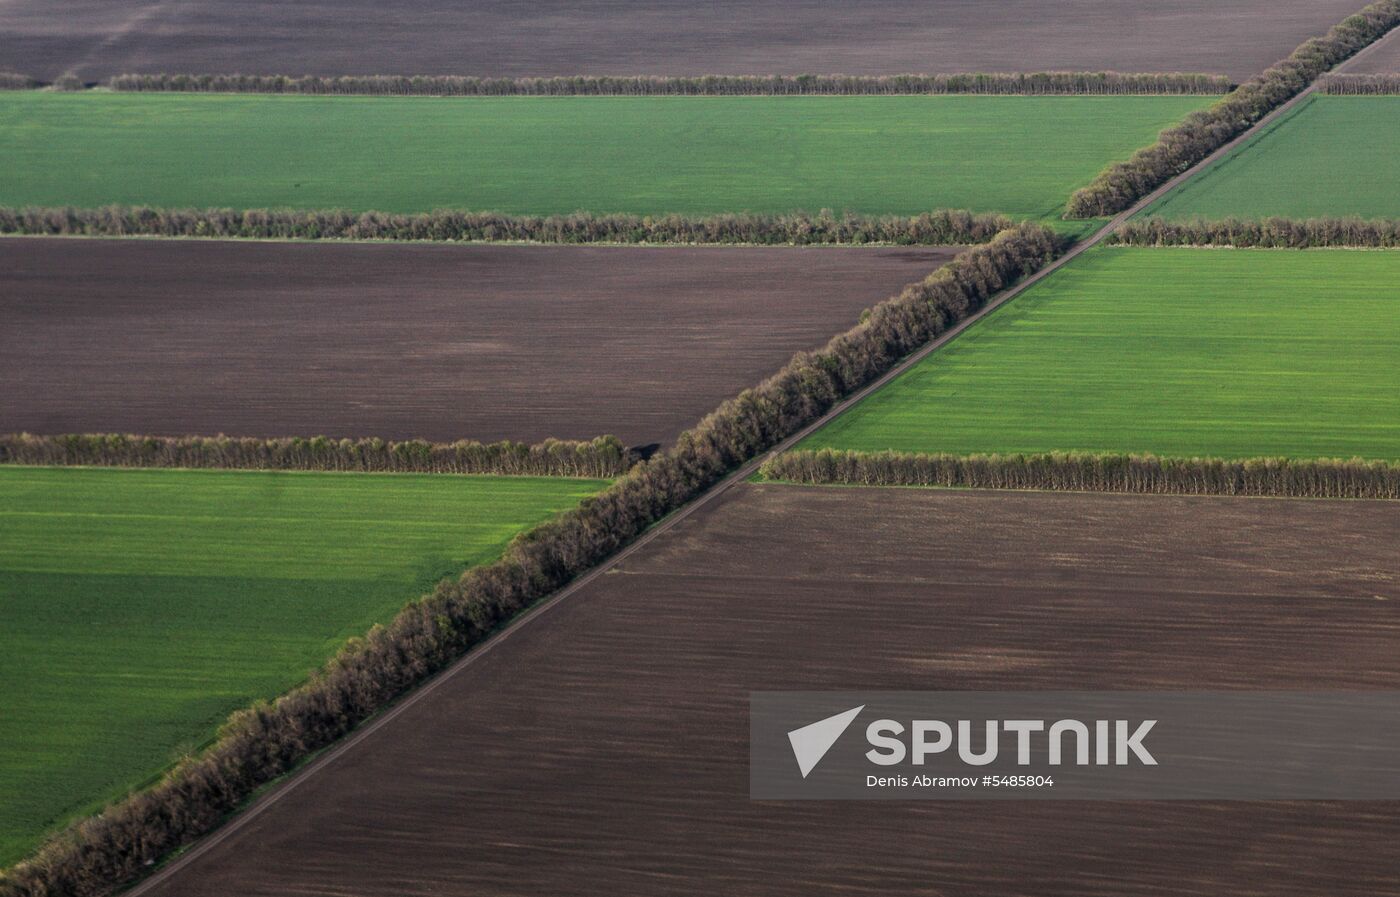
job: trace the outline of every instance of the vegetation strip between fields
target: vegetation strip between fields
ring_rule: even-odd
[[[1105,242],[1110,245],[1176,247],[1224,247],[1282,249],[1336,248],[1400,248],[1400,219],[1368,220],[1358,218],[1323,218],[1297,219],[1278,217],[1259,219],[1228,218],[1220,220],[1193,220],[1179,221],[1156,217],[1130,220],[1111,234]]]
[[[882,76],[820,75],[712,75],[681,77],[651,76],[583,76],[535,78],[493,78],[433,75],[311,76],[218,74],[125,74],[112,77],[101,86],[119,92],[189,92],[335,95],[455,96],[707,96],[918,95],[961,94],[1000,95],[1139,95],[1224,94],[1234,86],[1227,76],[1211,74],[1050,71],[1026,73],[903,74]],[[19,90],[49,87],[60,90],[80,90],[89,87],[72,75],[49,85],[22,74],[0,73],[0,89]]]
[[[0,464],[105,467],[379,472],[613,478],[623,475],[639,457],[612,435],[588,441],[547,440],[533,445],[509,441],[486,443],[465,440],[449,443],[434,443],[420,440],[392,441],[380,439],[283,438],[213,437],[167,437],[121,434],[36,435],[24,433],[0,436]]]
[[[1004,289],[1019,280],[1035,281],[1063,248],[1061,239],[1043,226],[1025,224],[961,254],[952,264],[874,309],[856,328],[833,339],[822,352],[800,354],[773,378],[729,401],[680,438],[674,448],[638,465],[595,499],[514,541],[500,562],[468,571],[456,582],[445,582],[382,629],[348,647],[312,681],[269,704],[234,716],[212,749],[184,763],[153,788],[134,795],[47,842],[31,859],[6,871],[0,893],[30,896],[60,891],[83,895],[105,894],[142,873],[154,861],[216,827],[262,787],[444,668],[461,669],[461,655],[534,603],[553,594],[556,601],[604,569],[603,562],[627,554],[660,530],[646,531],[673,512],[688,513],[756,467],[758,455],[806,434],[958,331],[990,301],[1003,302],[1018,291]],[[1124,213],[1063,257],[1059,264],[1092,246],[1127,217]]]
[[[527,242],[548,244],[807,245],[959,245],[985,243],[1014,223],[1005,215],[957,210],[939,210],[908,216],[872,216],[833,212],[777,214],[737,213],[704,216],[571,213],[567,215],[531,216],[451,210],[416,213],[281,210],[175,209],[115,205],[95,208],[53,207],[0,207],[0,235],[114,237],[141,236],[178,238],[454,242]]]
[[[1400,95],[1400,73],[1393,74],[1331,74],[1323,76],[1319,82],[1319,92],[1329,95],[1354,96],[1379,95]]]
[[[182,763],[157,785],[133,795],[50,839],[29,859],[5,871],[0,890],[5,895],[106,894],[145,871],[149,864],[214,828],[264,786],[454,662],[522,610],[580,578],[595,576],[601,563],[627,549],[654,524],[698,498],[713,498],[712,487],[750,468],[757,456],[802,434],[897,369],[912,362],[988,304],[1016,294],[1005,288],[1044,269],[1063,248],[1060,239],[1043,226],[1023,224],[961,254],[951,264],[874,309],[855,327],[816,352],[801,353],[771,379],[725,403],[679,439],[675,447],[641,463],[598,496],[513,541],[501,561],[467,571],[459,580],[442,582],[432,594],[406,608],[391,623],[350,644],[311,681],[270,703],[235,714],[211,749]],[[1121,216],[1065,258],[1099,242]],[[1137,197],[1151,191],[1170,176],[1139,186]],[[1389,0],[1372,6],[1399,9],[1400,0]]]
[[[500,561],[471,569],[404,609],[393,621],[346,645],[312,680],[271,702],[234,714],[210,749],[183,762],[152,788],[140,791],[49,839],[32,857],[6,870],[0,889],[4,895],[104,895],[148,870],[149,864],[216,827],[261,788],[451,664],[521,612],[624,549],[651,526],[704,493],[736,469],[816,421],[843,398],[878,379],[914,351],[952,329],[1009,286],[1043,268],[1063,249],[1063,240],[1044,226],[1029,223],[1004,231],[988,244],[972,247],[921,282],[873,308],[860,323],[818,351],[801,353],[769,380],[729,401],[681,436],[674,447],[640,463],[597,496],[512,541]]]
[[[856,451],[823,449],[789,451],[768,459],[759,471],[766,479],[799,484],[822,485],[897,486],[1196,495],[1268,496],[1346,499],[1400,499],[1400,464],[1365,460],[1262,458],[1231,460],[1208,458],[1165,458],[1144,454],[1108,453],[1055,453],[967,455]]]
[[[1325,37],[1310,39],[1298,47],[1291,56],[1232,91],[1209,109],[1189,115],[1183,123],[1162,132],[1157,143],[1138,151],[1130,160],[1110,165],[1089,185],[1075,192],[1067,205],[1068,218],[1089,218],[1117,214],[1178,174],[1194,166],[1254,126],[1272,112],[1309,89],[1322,74],[1382,38],[1400,22],[1400,0],[1378,0],[1331,29]]]

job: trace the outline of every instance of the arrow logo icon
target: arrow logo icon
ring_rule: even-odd
[[[866,706],[862,705],[849,710],[788,732],[788,737],[804,780]]]

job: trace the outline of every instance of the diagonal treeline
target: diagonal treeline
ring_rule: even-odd
[[[1309,89],[1320,76],[1382,38],[1400,23],[1400,0],[1378,0],[1332,28],[1327,35],[1304,42],[1289,57],[1241,85],[1209,108],[1190,115],[1180,124],[1162,132],[1157,143],[1138,151],[1131,159],[1111,165],[1090,184],[1074,193],[1067,206],[1067,218],[1088,218],[1118,214],[1166,182],[1208,158],[1213,153],[1253,127],[1272,112]]]
[[[1004,230],[988,243],[967,249],[944,268],[866,313],[859,324],[815,352],[801,353],[773,377],[721,405],[668,450],[638,464],[597,497],[514,540],[500,560],[445,582],[385,625],[350,643],[308,682],[278,699],[233,715],[209,750],[187,759],[156,784],[57,834],[0,878],[0,893],[9,897],[86,897],[110,893],[148,870],[151,864],[220,825],[259,789],[292,769],[454,662],[531,604],[598,574],[600,566],[656,532],[717,492],[714,488],[755,467],[759,456],[805,431],[963,327],[970,318],[1014,294],[1013,285],[1043,275],[1058,256],[1060,263],[1101,240],[1122,221],[1117,219],[1065,255],[1064,240],[1045,227],[1027,223]],[[1071,202],[1071,213],[1108,214],[1128,208],[1253,126],[1327,69],[1400,24],[1400,0],[1381,0],[1223,100],[1178,141],[1165,141],[1107,172]]]
[[[863,314],[861,322],[817,351],[800,353],[772,378],[726,402],[679,438],[675,446],[638,464],[605,491],[513,541],[500,560],[445,582],[364,638],[352,640],[308,682],[275,700],[234,714],[208,750],[179,764],[153,787],[135,793],[49,839],[30,857],[4,872],[0,892],[8,897],[87,897],[109,893],[148,870],[152,863],[213,829],[265,785],[289,771],[449,665],[525,609],[589,571],[750,460],[814,422],[840,400],[880,377],[913,351],[955,328],[1007,287],[1043,268],[1064,249],[1063,239],[1042,225],[1027,223],[1002,231],[991,242],[965,250],[946,266]]]

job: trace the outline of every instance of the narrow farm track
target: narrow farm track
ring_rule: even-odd
[[[1241,144],[1251,139],[1315,93],[1316,82],[1201,162],[1156,189],[1037,273],[991,298],[981,310],[903,360],[884,375],[841,402],[818,419],[767,452],[749,461],[685,506],[668,517],[624,549],[517,618],[506,629],[450,667],[279,784],[272,787],[235,818],[126,893],[131,897],[141,897],[162,884],[238,831],[320,771],[334,763],[409,709],[560,603],[573,596],[691,516],[715,502],[729,490],[751,477],[768,457],[787,450],[953,340],[983,318],[1106,239],[1118,227],[1170,191],[1212,167]],[[1332,70],[1343,73],[1381,46],[1396,40],[1394,31]]]
[[[157,1],[134,9],[131,15],[114,30],[101,38],[84,54],[66,68],[61,77],[78,77],[80,72],[95,61],[99,60],[116,45],[145,29],[152,20],[157,19],[172,6],[172,0],[155,0]]]

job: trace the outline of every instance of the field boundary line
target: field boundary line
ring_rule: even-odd
[[[504,628],[351,734],[299,769],[273,784],[223,825],[200,840],[155,873],[124,892],[129,897],[141,897],[238,832],[310,778],[359,745],[540,616],[609,572],[646,546],[751,477],[771,457],[784,452],[901,375],[990,314],[1103,241],[1114,230],[1179,185],[1205,171],[1240,144],[1317,90],[1316,79],[1311,85],[1200,162],[1158,187],[1039,271],[993,296],[977,311],[893,366],[890,370],[835,405],[824,414],[767,451],[755,456],[613,555],[509,622]],[[1393,33],[1367,47],[1333,70],[1340,71],[1392,37]]]
[[[986,244],[1017,222],[1008,214],[949,208],[929,209],[911,214],[872,215],[824,210],[780,213],[644,214],[582,211],[541,215],[500,213],[487,209],[447,208],[421,212],[351,211],[333,208],[280,208],[162,207],[112,204],[97,206],[0,206],[0,236],[277,241],[333,243],[342,242],[466,244],[540,244],[545,245],[851,247],[871,245],[914,246],[961,246]]]
[[[804,74],[709,74],[688,76],[644,75],[597,75],[501,77],[410,74],[328,76],[275,74],[257,75],[201,73],[123,73],[110,76],[101,86],[115,92],[146,93],[258,94],[290,96],[493,97],[710,97],[745,96],[806,97],[975,95],[984,96],[1223,96],[1239,85],[1230,77],[1219,73],[1181,72],[1053,71],[1026,72],[910,72],[886,75]]]
[[[1293,458],[1282,456],[1224,457],[1191,457],[1124,452],[1079,452],[971,453],[797,449],[771,458],[762,470],[764,480],[806,485],[829,485],[1103,493],[1110,494],[1316,498],[1355,500],[1400,500],[1400,463],[1383,459]]]

